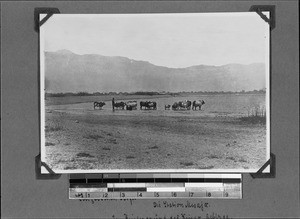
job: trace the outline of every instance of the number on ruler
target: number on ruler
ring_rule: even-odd
[[[207,194],[208,197],[211,197],[211,193],[209,191]]]
[[[125,197],[125,193],[123,191],[121,194],[121,197]]]
[[[189,197],[193,197],[194,195],[194,193],[193,192],[189,192]]]
[[[141,192],[138,192],[138,197],[142,197],[143,196]]]
[[[230,196],[229,195],[228,192],[225,192],[224,195],[226,197]]]
[[[103,196],[105,198],[109,197],[108,196],[108,193],[104,193]]]
[[[83,198],[83,193],[75,193],[75,197],[79,198]]]
[[[86,193],[87,198],[89,198],[90,197],[90,193]]]
[[[172,192],[171,195],[173,197],[177,197],[177,193],[176,192]]]
[[[159,193],[158,192],[154,192],[154,197],[159,197]]]

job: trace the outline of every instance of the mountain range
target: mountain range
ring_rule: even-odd
[[[158,66],[146,61],[142,61],[134,60],[129,58],[116,56],[112,57],[93,54],[79,55],[67,50],[60,50],[55,52],[45,52],[45,88],[47,93],[82,92],[111,92],[164,91],[170,92],[191,91],[232,91],[234,92],[243,90],[248,91],[264,89],[266,82],[265,65],[262,63],[255,63],[247,65],[239,64],[230,64],[219,66],[199,65],[183,68],[173,68]]]

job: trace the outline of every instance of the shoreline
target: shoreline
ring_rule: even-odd
[[[144,100],[158,99],[165,98],[176,98],[193,97],[197,96],[201,97],[222,96],[266,96],[265,92],[261,94],[250,94],[244,93],[246,94],[238,93],[227,93],[221,94],[217,93],[219,94],[186,94],[174,95],[141,95],[110,95],[88,96],[76,96],[54,97],[49,97],[45,98],[45,104],[46,106],[57,105],[74,104],[85,103],[90,103],[96,101],[104,101],[104,102],[113,100],[111,99],[115,97],[115,101],[130,100],[134,99],[139,100],[143,99]]]

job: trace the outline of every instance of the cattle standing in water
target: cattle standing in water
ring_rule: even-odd
[[[153,101],[154,102],[150,101],[149,100],[148,107],[150,109],[156,110],[157,108],[157,103]]]
[[[202,100],[196,100],[198,101],[193,101],[193,104],[192,109],[195,110],[197,109],[198,106],[200,111],[203,104],[204,106],[205,102]]]
[[[113,107],[117,109],[122,109],[123,111],[126,105],[126,103],[122,101],[120,102],[114,102]]]
[[[185,109],[190,110],[191,108],[192,102],[189,100],[184,100],[186,101],[181,101],[179,102],[179,106],[182,110],[182,108]]]
[[[97,106],[99,109],[103,109],[101,108],[106,104],[103,102],[94,102],[94,110]]]
[[[136,110],[137,108],[137,101],[128,101],[126,104],[126,110]]]
[[[172,108],[173,110],[177,110],[179,107],[179,103],[175,102],[172,106]]]
[[[140,101],[140,110],[144,109],[143,108],[144,106],[146,110],[147,105],[147,101]]]
[[[165,105],[165,110],[170,110],[171,105]]]
[[[153,101],[141,101],[140,104],[140,108],[142,111],[143,107],[146,109],[151,109],[156,110],[157,108],[157,103]]]
[[[187,100],[183,101],[175,102],[172,106],[172,108],[173,110],[182,109],[190,110],[191,108],[192,102],[190,100]]]
[[[115,103],[114,98],[112,98],[112,109],[114,112],[114,105]]]

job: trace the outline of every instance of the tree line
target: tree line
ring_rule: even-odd
[[[264,94],[266,93],[266,89],[259,89],[261,90],[244,91],[246,90],[236,91],[191,91],[171,92],[167,92],[163,91],[161,92],[147,91],[129,92],[95,92],[91,93],[87,92],[79,92],[53,93],[45,93],[46,98],[47,97],[56,97],[77,96],[95,96],[116,95],[146,95],[150,96],[157,95],[173,95],[173,96],[185,94],[236,94]]]

